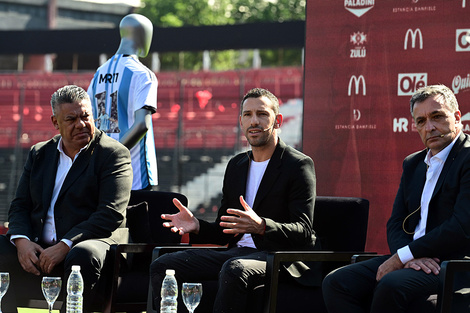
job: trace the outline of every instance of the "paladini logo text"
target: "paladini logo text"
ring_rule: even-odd
[[[345,0],[344,3],[345,9],[349,11],[358,17],[360,17],[374,7],[375,1],[376,0]]]

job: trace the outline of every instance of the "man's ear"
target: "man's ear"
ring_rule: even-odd
[[[57,120],[57,119],[53,114],[51,117],[51,120],[55,128],[55,129],[59,130],[59,126]]]
[[[458,110],[454,112],[454,116],[456,120],[457,123],[460,123],[461,121],[461,112]]]
[[[281,127],[283,121],[283,117],[282,114],[279,113],[278,115],[277,113],[276,120],[274,127],[277,128]]]

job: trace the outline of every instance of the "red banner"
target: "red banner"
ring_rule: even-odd
[[[441,83],[451,88],[457,96],[463,118],[464,130],[469,132],[470,125],[470,4],[465,0],[401,0],[397,1],[381,0],[322,1],[307,0],[304,94],[303,150],[315,160],[317,175],[317,191],[319,195],[350,196],[364,197],[370,201],[370,207],[367,250],[388,253],[385,226],[391,211],[401,174],[401,165],[404,157],[424,147],[414,127],[409,108],[409,100],[413,92],[421,86]]]

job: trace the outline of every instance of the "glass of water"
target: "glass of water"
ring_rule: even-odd
[[[10,282],[10,277],[8,272],[0,272],[0,313],[2,313],[1,308],[1,300],[6,293],[8,289]]]
[[[61,290],[61,277],[43,277],[42,280],[41,286],[43,294],[48,304],[49,309],[49,313],[51,313],[53,308],[53,305],[57,298]]]
[[[193,313],[195,309],[199,304],[201,299],[202,293],[202,284],[200,283],[183,283],[182,286],[182,298],[185,305],[190,313]]]

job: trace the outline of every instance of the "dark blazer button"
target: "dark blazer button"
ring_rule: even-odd
[[[37,238],[36,236],[34,239],[34,242],[38,242],[39,240],[38,236]]]

